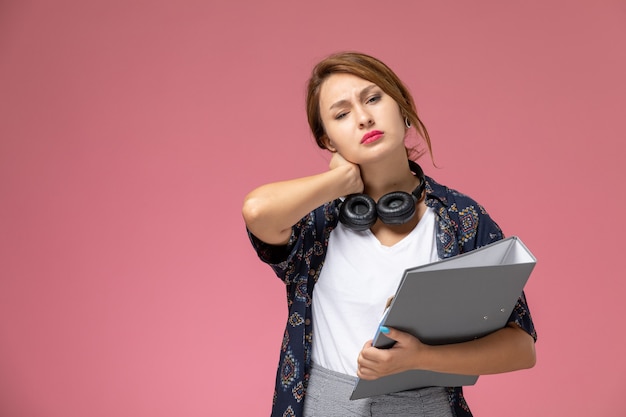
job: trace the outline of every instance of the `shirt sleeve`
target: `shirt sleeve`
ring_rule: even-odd
[[[522,329],[532,336],[536,343],[537,335],[524,292],[522,294],[518,300],[508,321],[510,323],[514,323]]]
[[[508,320],[509,323],[514,323],[533,337],[536,342],[537,336],[524,291],[522,292]],[[478,240],[482,246],[504,238],[502,231],[495,221],[493,220],[482,206],[478,205],[481,215],[481,221],[482,225],[478,229]]]
[[[284,245],[272,245],[262,241],[248,230],[247,232],[253,247],[261,260],[272,268],[278,277],[286,283],[295,281],[298,276],[298,272],[306,269],[302,269],[302,262],[310,263],[312,251],[318,256],[327,242],[326,231],[332,216],[334,203],[328,203],[309,213],[293,226],[289,241]]]
[[[467,252],[500,240],[505,237],[501,229],[482,206],[470,198],[455,191],[456,202],[461,203],[454,209],[458,210],[459,222],[459,243],[461,247],[461,252]],[[522,292],[508,320],[509,323],[514,323],[532,336],[536,342],[537,336],[524,291]]]

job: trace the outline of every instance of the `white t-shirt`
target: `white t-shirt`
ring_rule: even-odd
[[[367,341],[373,338],[386,304],[387,299],[395,294],[405,269],[439,260],[435,238],[435,212],[429,207],[416,227],[404,238],[392,246],[383,246],[370,230],[359,232],[352,231],[339,223],[330,235],[326,258],[320,276],[313,292],[313,339],[312,359],[317,365],[340,373],[356,376],[358,355]]]

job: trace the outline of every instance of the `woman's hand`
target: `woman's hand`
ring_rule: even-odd
[[[358,367],[357,374],[361,379],[368,380],[373,380],[385,376],[419,368],[420,356],[424,354],[428,347],[411,334],[390,328],[388,333],[383,334],[396,342],[390,349],[380,349],[372,346],[372,340],[368,341],[364,346],[358,357]]]
[[[335,151],[332,155],[329,165],[330,170],[338,169],[347,171],[345,177],[347,190],[346,195],[354,193],[359,193],[363,192],[364,186],[360,173],[360,169],[358,165],[348,161]]]

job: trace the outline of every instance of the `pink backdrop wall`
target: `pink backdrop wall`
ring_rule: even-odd
[[[307,130],[303,104],[304,84],[312,65],[326,54],[343,49],[360,50],[382,58],[410,85],[433,140],[438,169],[422,160],[428,174],[475,197],[486,206],[508,235],[519,234],[540,260],[526,289],[539,333],[537,366],[532,370],[483,378],[466,392],[476,416],[624,416],[622,396],[626,385],[624,314],[624,111],[626,107],[626,3],[622,1],[427,1],[267,2],[8,0],[0,2],[0,415],[4,417],[59,417],[268,415],[286,308],[283,287],[266,266],[257,261],[245,235],[240,209],[244,194],[262,183],[326,170],[327,157],[316,149]]]

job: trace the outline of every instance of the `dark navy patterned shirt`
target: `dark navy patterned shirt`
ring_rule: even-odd
[[[286,284],[288,318],[281,348],[271,417],[301,417],[310,368],[312,347],[312,293],[323,265],[330,234],[338,222],[338,199],[319,207],[299,221],[293,228],[289,242],[283,246],[268,245],[249,233],[251,241],[261,260],[269,264],[276,274]],[[473,250],[503,238],[502,231],[481,206],[471,198],[438,183],[426,176],[426,205],[436,212],[436,237],[439,258],[444,259]],[[527,332],[536,340],[535,330],[523,292],[509,319]],[[449,387],[448,391],[451,410],[455,417],[471,417],[471,413],[463,395],[462,387]]]

